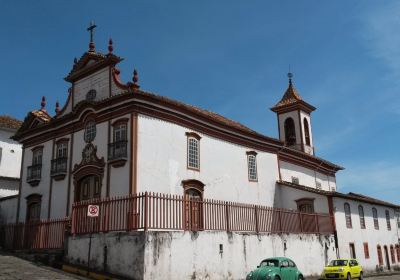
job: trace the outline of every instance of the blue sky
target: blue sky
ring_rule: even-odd
[[[400,151],[398,137],[400,138],[400,35],[400,3],[393,1],[253,1],[249,2],[237,1],[142,1],[14,1],[2,2],[0,11],[1,95],[0,114],[9,114],[22,120],[28,111],[39,108],[41,95],[47,96],[47,109],[53,113],[55,101],[65,102],[69,85],[63,79],[71,69],[74,57],[79,57],[87,50],[89,36],[86,29],[90,20],[96,20],[95,44],[97,50],[106,52],[108,38],[113,37],[115,53],[125,58],[120,67],[124,81],[130,80],[133,68],[138,68],[141,88],[213,111],[240,122],[268,136],[277,137],[276,116],[269,110],[281,97],[287,86],[287,72],[290,64],[293,73],[295,86],[306,101],[317,107],[312,116],[313,135],[317,155],[345,167],[337,176],[339,190],[343,192],[353,191],[399,203],[400,191]]]

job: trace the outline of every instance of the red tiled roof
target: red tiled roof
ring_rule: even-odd
[[[300,95],[296,89],[295,89],[291,80],[289,80],[289,85],[281,100],[274,106],[271,109],[272,111],[277,112],[281,111],[286,108],[290,108],[293,109],[293,106],[299,106],[305,110],[311,112],[315,110],[315,107],[302,100],[301,96]]]
[[[400,205],[398,205],[367,196],[350,192],[347,194],[334,191],[330,192],[332,191],[318,190],[318,189],[302,185],[296,184],[294,184],[290,182],[278,180],[277,182],[278,184],[301,190],[322,195],[334,197],[338,197],[346,199],[359,201],[374,204],[386,206],[398,209],[400,209]]]
[[[52,118],[47,112],[47,111],[43,109],[41,110],[35,110],[31,111],[31,114],[37,118],[38,118],[44,122],[45,123],[49,122]]]
[[[295,103],[302,100],[302,98],[294,87],[291,81],[290,80],[289,85],[285,93],[282,98],[273,108],[284,106]]]
[[[0,128],[4,128],[16,130],[21,126],[23,122],[12,117],[5,115],[0,115]]]

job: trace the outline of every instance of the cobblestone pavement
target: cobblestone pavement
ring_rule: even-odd
[[[38,265],[11,255],[4,254],[0,252],[0,280],[26,280],[41,280],[50,279],[65,280],[88,279],[81,277],[65,273],[63,271],[44,266],[40,266]]]

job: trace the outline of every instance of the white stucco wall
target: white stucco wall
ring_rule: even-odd
[[[22,145],[15,141],[9,138],[14,135],[15,131],[8,130],[0,128],[0,149],[2,150],[0,160],[0,176],[7,177],[18,178],[20,177],[20,173],[22,154]]]
[[[267,205],[273,205],[275,183],[278,177],[277,159],[276,154],[273,154],[257,151],[258,182],[249,182],[248,177],[247,157],[246,152],[252,149],[237,145],[199,133],[201,137],[200,144],[200,171],[194,171],[187,168],[187,137],[184,133],[193,131],[184,127],[164,121],[144,116],[139,114],[138,167],[138,192],[151,191],[183,195],[182,180],[195,179],[204,183],[204,198],[209,198]]]
[[[334,198],[333,202],[335,211],[335,218],[339,243],[339,251],[340,257],[350,257],[350,252],[349,243],[354,243],[357,258],[365,270],[375,270],[376,266],[378,263],[377,245],[381,245],[384,264],[386,267],[386,259],[385,259],[383,246],[386,245],[390,250],[390,245],[398,244],[398,238],[397,229],[394,216],[394,210],[388,207],[339,198]],[[350,206],[352,222],[352,228],[347,228],[346,223],[344,209],[344,203],[348,202]],[[361,230],[358,208],[359,204],[363,206],[365,219],[366,228]],[[373,207],[377,208],[378,214],[379,226],[379,230],[375,229],[372,212]],[[385,210],[389,210],[391,219],[391,230],[387,229]],[[364,241],[368,243],[370,259],[365,258],[363,245]],[[389,255],[391,266],[392,264],[389,249]]]
[[[104,246],[107,246],[107,271],[120,275],[137,279],[242,279],[264,259],[270,257],[285,256],[291,258],[297,265],[304,275],[319,275],[327,261],[335,258],[333,235],[321,235],[305,234],[299,235],[289,234],[269,234],[257,235],[237,233],[217,232],[149,232],[95,234],[92,240],[91,267],[103,271],[104,263]],[[68,253],[67,260],[75,264],[87,265],[89,237],[83,236],[70,237],[68,241]],[[285,241],[287,250],[283,250]],[[219,249],[222,244],[222,253]]]
[[[5,177],[0,177],[0,198],[5,197],[12,196],[18,194],[19,186],[19,182],[21,182],[17,179],[12,178],[12,179]]]
[[[109,76],[110,68],[106,67],[86,77],[79,80],[74,83],[74,105],[81,101],[86,99],[86,95],[88,91],[92,89],[96,90],[96,101],[101,100],[110,96],[109,83]]]
[[[22,184],[20,197],[20,210],[19,221],[25,221],[26,217],[26,209],[27,211],[26,199],[29,195],[33,194],[37,194],[41,195],[41,213],[40,215],[41,219],[46,219],[48,212],[48,204],[50,185],[50,173],[51,169],[52,149],[53,141],[51,140],[40,145],[43,145],[42,166],[41,175],[41,179],[38,185],[33,187],[27,183],[27,168],[32,165],[32,155],[33,157],[32,148],[35,147],[26,148],[24,153],[23,168]]]
[[[326,175],[304,167],[283,161],[280,161],[281,178],[283,181],[292,182],[292,176],[299,178],[299,184],[302,185],[313,188],[316,188],[316,182],[321,182],[321,189],[328,191],[336,190],[336,177]]]
[[[7,198],[0,199],[0,224],[13,223],[15,223],[16,219],[16,213],[17,203],[18,199],[16,195],[11,197],[7,197]]]
[[[328,200],[326,196],[325,196],[296,189],[281,185],[278,184],[276,192],[276,203],[274,207],[290,209],[297,210],[297,205],[296,200],[304,198],[314,198],[314,211],[317,213],[324,213],[328,214],[329,212],[328,204]]]

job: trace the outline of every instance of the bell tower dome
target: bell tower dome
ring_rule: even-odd
[[[288,87],[282,98],[271,110],[277,114],[278,122],[279,136],[280,140],[284,142],[286,146],[296,149],[311,155],[314,155],[314,150],[311,125],[311,114],[316,108],[304,101],[294,87],[292,82],[293,74],[288,72],[289,83]]]

